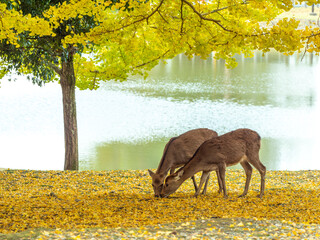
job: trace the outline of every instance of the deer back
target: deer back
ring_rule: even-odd
[[[186,164],[189,160],[194,154],[201,144],[207,140],[219,135],[215,131],[205,128],[197,129],[191,130],[175,138],[170,139],[166,146],[162,157],[157,170],[157,173],[164,172],[173,167],[177,167]]]
[[[245,159],[259,153],[260,145],[260,137],[258,133],[252,130],[248,129],[238,129],[236,130],[217,137],[208,140],[202,144],[197,152],[191,161],[197,162],[204,168],[208,164],[217,164],[221,162],[225,162],[227,166],[231,166],[236,164]]]

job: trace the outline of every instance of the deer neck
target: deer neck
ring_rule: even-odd
[[[170,152],[166,152],[162,158],[156,171],[156,173],[160,174],[161,173],[167,175],[167,174],[171,168],[174,164],[174,160],[172,159],[174,159]]]
[[[172,137],[169,142],[166,144],[164,152],[158,167],[156,171],[157,174],[162,173],[167,174],[170,169],[174,164],[174,158],[170,155],[172,154],[171,151],[170,152],[172,142],[178,138],[179,137]]]
[[[167,164],[164,162],[163,162],[161,166],[160,164],[156,171],[157,174],[162,174],[167,175],[169,171],[171,166]]]
[[[188,162],[184,167],[179,170],[180,171],[184,170],[183,177],[182,175],[181,180],[185,181],[187,179],[191,177],[198,172],[201,171],[201,168],[199,168],[199,164],[197,159],[195,158],[194,158]]]

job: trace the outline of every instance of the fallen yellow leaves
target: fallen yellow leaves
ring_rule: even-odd
[[[171,198],[154,198],[149,176],[146,171],[85,171],[79,172],[63,171],[31,171],[9,170],[0,172],[0,233],[8,233],[37,228],[66,229],[79,229],[96,227],[103,228],[127,228],[178,222],[188,222],[201,219],[220,218],[239,218],[276,219],[296,223],[313,223],[320,224],[320,171],[304,171],[294,172],[268,171],[266,181],[266,196],[262,199],[257,198],[260,180],[258,172],[254,173],[248,196],[244,198],[236,197],[243,191],[245,176],[242,170],[228,170],[226,178],[229,198],[225,199],[217,193],[217,183],[215,178],[211,180],[207,195],[196,198],[192,197],[194,193],[192,182],[187,180]],[[243,222],[231,223],[232,227],[251,227]],[[294,230],[292,234],[297,235],[301,234],[300,230]],[[147,234],[142,229],[140,234]]]

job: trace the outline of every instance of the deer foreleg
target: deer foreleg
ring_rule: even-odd
[[[207,178],[210,173],[209,171],[203,171],[202,174],[201,178],[200,183],[197,190],[195,194],[195,196],[196,198],[199,194],[203,185],[207,179]]]
[[[209,182],[210,174],[211,173],[209,173],[205,182],[205,184],[204,188],[202,192],[202,194],[206,194],[208,182]]]
[[[194,176],[192,176],[191,179],[192,179],[195,190],[196,193],[198,191],[198,187]]]

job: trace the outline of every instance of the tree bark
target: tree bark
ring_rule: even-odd
[[[60,82],[62,90],[63,103],[64,123],[65,147],[65,159],[64,170],[79,170],[78,153],[78,141],[77,118],[76,109],[75,86],[76,80],[74,72],[73,59],[73,52],[69,50],[69,53],[66,59],[62,64],[61,72],[60,77]]]

